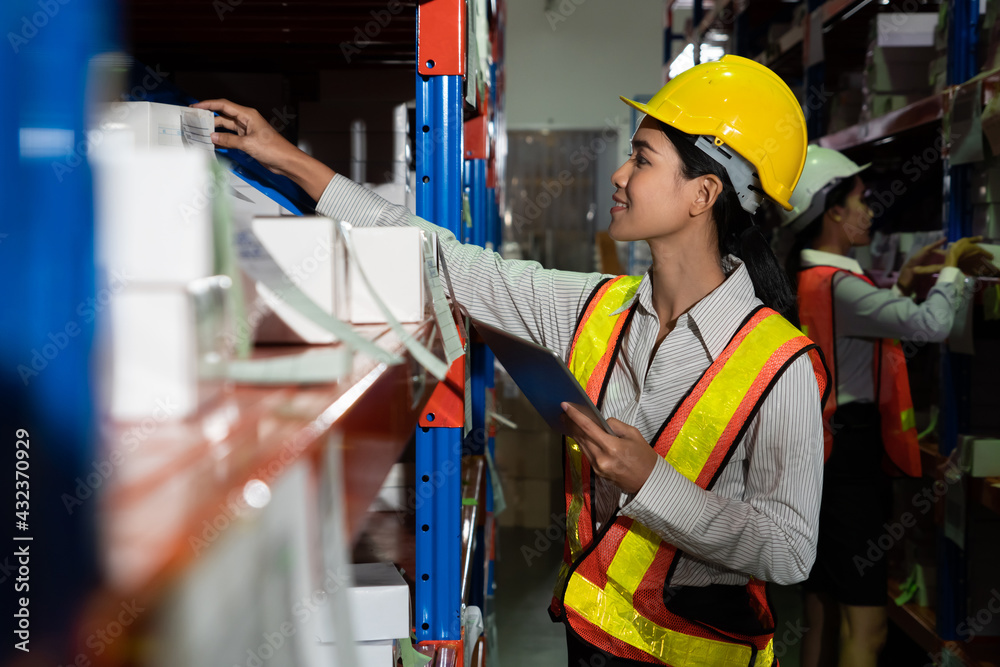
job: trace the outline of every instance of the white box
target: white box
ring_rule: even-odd
[[[409,586],[392,563],[352,564],[351,569],[354,584],[347,592],[353,637],[356,642],[384,641],[408,637],[410,630],[410,611]],[[336,640],[332,627],[321,623],[318,629],[320,642],[331,642]]]
[[[212,203],[215,189],[210,168],[210,157],[202,151],[137,152],[124,150],[105,152],[93,157],[97,227],[97,262],[110,272],[118,272],[131,283],[155,283],[182,286],[195,279],[213,275]]]
[[[354,643],[354,653],[357,663],[353,667],[395,667],[394,654],[394,640],[359,642]],[[335,645],[322,642],[321,646],[323,663],[329,667],[339,667]]]
[[[408,323],[422,321],[424,314],[424,285],[422,265],[423,260],[421,231],[415,227],[355,227],[350,231],[352,244],[358,262],[348,261],[346,306],[350,321],[355,324],[370,324],[385,323],[386,319],[372,297],[358,270],[358,263],[375,291],[398,321]]]
[[[337,315],[339,299],[337,274],[336,229],[332,219],[316,216],[303,216],[254,217],[252,224],[254,234],[285,274],[313,301],[327,314]],[[302,342],[316,344],[336,343],[336,337],[290,306],[273,291],[262,284],[257,282],[257,292],[271,309],[280,323],[271,318],[263,318],[257,331],[257,342]]]
[[[110,415],[113,419],[127,421],[153,417],[161,422],[183,419],[196,411],[200,402],[197,365],[196,329],[192,301],[184,288],[149,289],[128,288],[112,296],[109,308],[109,328],[105,358],[110,368],[103,375],[109,384],[105,387]]]
[[[907,13],[898,12],[877,14],[877,46],[886,47],[933,47],[938,20],[938,13]]]
[[[132,101],[113,103],[104,109],[97,130],[102,142],[105,138],[117,145],[130,145],[139,149],[184,148],[194,147],[207,152],[211,145],[210,139],[205,143],[193,144],[189,141],[190,133],[185,137],[182,120],[185,115],[195,118],[206,127],[214,127],[214,113],[208,110],[151,102]],[[201,128],[190,127],[188,132],[195,132],[200,136],[204,135]],[[125,137],[131,134],[131,141]]]

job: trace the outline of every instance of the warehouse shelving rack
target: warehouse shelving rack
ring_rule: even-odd
[[[983,106],[1000,94],[1000,70],[977,76],[977,38],[978,0],[946,0],[951,8],[948,47],[948,86],[945,90],[879,117],[824,135],[823,103],[806,111],[810,141],[845,152],[859,162],[870,162],[876,146],[902,138],[928,135],[937,132],[959,93],[981,86]],[[828,79],[825,63],[807,65],[813,26],[822,26],[821,40],[839,40],[837,50],[826,49],[828,57],[844,59],[843,53],[858,51],[842,42],[867,38],[867,21],[879,10],[878,4],[862,0],[806,0],[807,15],[804,21],[777,37],[772,48],[763,52],[749,53],[747,35],[748,3],[721,0],[706,16],[700,0],[693,1],[694,29],[685,37],[697,47],[708,29],[731,31],[735,52],[768,65],[793,85],[803,86],[807,105]],[[966,618],[966,556],[942,531],[943,514],[937,518],[938,597],[935,610],[912,604],[896,605],[892,598],[899,593],[899,582],[891,581],[887,608],[892,621],[940,664],[996,665],[1000,646],[993,637],[966,641],[958,634],[959,623]],[[924,475],[944,482],[943,468],[957,445],[959,434],[969,432],[971,420],[970,389],[971,357],[954,353],[941,345],[941,423],[938,441],[922,443]],[[973,234],[969,182],[973,165],[952,166],[944,155],[942,193],[946,204],[941,224],[950,241]],[[1000,493],[990,480],[969,480],[965,502],[978,504],[1000,513]],[[755,3],[758,11],[769,3]]]
[[[143,564],[128,581],[105,582],[85,596],[82,612],[77,615],[69,650],[89,655],[88,628],[103,627],[112,619],[122,594],[153,607],[199,560],[182,538],[280,458],[277,476],[262,478],[271,485],[299,463],[315,467],[328,446],[344,450],[344,500],[347,537],[353,543],[365,529],[369,508],[390,466],[397,461],[412,433],[416,441],[416,491],[415,522],[414,621],[419,651],[437,656],[437,664],[463,664],[463,605],[478,605],[488,619],[491,611],[495,544],[492,477],[488,472],[494,446],[490,396],[493,384],[493,357],[462,323],[456,323],[466,339],[466,352],[441,383],[427,376],[391,333],[369,328],[362,333],[405,361],[391,366],[356,357],[353,370],[337,385],[304,388],[237,389],[218,410],[151,437],[147,446],[183,439],[187,446],[183,466],[106,486],[97,522],[105,522],[102,548],[108,547],[107,527],[117,521],[133,526],[155,526],[165,498],[142,488],[163,491],[167,483],[189,489],[182,518],[172,514],[173,530],[147,532],[141,547],[157,557]],[[503,0],[478,0],[477,11],[488,16],[492,62],[481,87],[467,74],[470,0],[433,0],[396,3],[405,9],[356,58],[363,66],[415,66],[417,213],[470,242],[499,249],[505,147],[503,105],[503,45],[506,9]],[[290,71],[294,99],[303,86],[301,69],[327,67],[355,37],[349,26],[364,24],[386,3],[305,3],[300,6],[266,0],[216,3],[182,0],[167,6],[154,0],[131,0],[127,22],[131,27],[133,53],[149,62],[204,69],[207,61],[222,70]],[[118,665],[142,662],[137,641],[123,640],[93,664]],[[73,233],[88,237],[82,246],[67,238],[66,250],[90,247],[91,219],[59,218],[36,206],[35,213],[73,225]],[[82,392],[72,442],[83,442],[90,402],[83,386],[61,383]],[[408,328],[440,357],[440,343],[428,322]],[[81,168],[70,192],[78,203],[89,201],[89,178]],[[93,268],[59,259],[60,267],[79,267],[81,278],[65,282],[89,290]],[[69,9],[114,16],[103,2],[82,0]],[[76,106],[64,106],[81,135],[84,109],[82,91]],[[122,425],[102,426],[101,438],[107,442],[120,441]],[[89,349],[80,347],[67,367],[85,365]],[[135,638],[143,636],[145,618],[125,632]],[[78,452],[77,459],[87,462],[98,453],[94,447]],[[228,423],[225,433],[209,428],[211,419]],[[290,444],[296,452],[293,463],[283,459]],[[485,661],[483,639],[478,640],[476,656]],[[467,101],[467,86],[476,88],[475,103]],[[463,197],[471,216],[463,223]],[[68,207],[82,215],[90,205]],[[278,430],[263,429],[264,424],[280,423]],[[133,534],[125,552],[137,547]],[[268,54],[259,53],[262,43],[272,48]],[[66,57],[64,70],[76,61]],[[461,474],[438,474],[453,468]]]

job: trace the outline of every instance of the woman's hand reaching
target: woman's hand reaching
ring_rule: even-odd
[[[575,440],[597,474],[612,481],[624,492],[632,494],[638,492],[654,468],[658,455],[636,428],[615,419],[607,419],[608,424],[618,436],[609,434],[582,412],[571,404],[563,403],[564,414],[563,419],[568,435]]]
[[[212,142],[218,147],[237,149],[245,152],[273,172],[290,178],[301,186],[314,200],[318,200],[335,174],[333,170],[306,154],[286,139],[267,122],[257,110],[239,105],[224,99],[214,99],[195,103],[192,107],[216,111],[215,128],[229,130],[233,133],[217,132],[211,135]]]

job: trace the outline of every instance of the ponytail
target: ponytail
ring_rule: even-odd
[[[735,255],[743,261],[751,278],[756,295],[765,305],[774,310],[790,321],[796,322],[798,318],[796,297],[786,274],[782,269],[768,242],[757,225],[752,222],[739,233],[730,236],[723,252]]]
[[[689,180],[708,174],[716,175],[723,182],[723,190],[717,198],[712,211],[718,235],[718,245],[721,256],[734,255],[742,260],[751,278],[756,296],[768,307],[778,312],[787,319],[797,318],[796,295],[770,246],[751,216],[740,204],[739,198],[726,169],[719,163],[694,145],[697,137],[682,132],[660,121],[660,127],[677,151],[681,161],[683,176]]]

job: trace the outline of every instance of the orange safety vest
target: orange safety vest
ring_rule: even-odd
[[[921,477],[921,461],[905,356],[898,340],[881,338],[876,345],[873,368],[877,402],[881,416],[881,432],[886,453],[890,461],[904,473],[913,477]],[[831,390],[824,406],[824,427],[825,455],[828,460],[832,450],[833,434],[831,419],[837,407],[837,385],[836,340],[833,289],[833,277],[838,271],[855,276],[874,286],[873,282],[865,276],[832,266],[817,266],[804,269],[798,274],[798,302],[802,331],[819,345],[827,359],[831,360]]]
[[[679,615],[670,609],[668,582],[681,552],[640,523],[615,513],[596,535],[592,510],[592,469],[577,443],[567,437],[564,450],[567,528],[563,562],[549,614],[590,644],[613,655],[645,663],[692,667],[770,667],[774,660],[773,641],[774,619],[766,594],[766,583],[752,578],[746,587],[723,587],[726,595],[732,593],[746,599],[752,627],[750,633],[717,627]],[[828,375],[818,348],[775,311],[761,306],[750,314],[724,349],[665,422],[655,439],[654,450],[691,481],[708,490],[778,377],[802,352],[810,355],[822,396]],[[600,284],[583,310],[570,353],[569,367],[599,408],[621,345],[621,335],[636,307],[617,313],[634,295],[642,278],[623,276]]]

